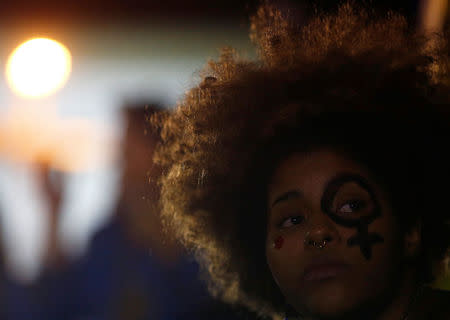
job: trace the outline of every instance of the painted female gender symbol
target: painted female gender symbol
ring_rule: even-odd
[[[354,246],[359,245],[362,254],[368,261],[372,255],[372,245],[376,243],[380,243],[385,240],[377,233],[368,233],[368,226],[376,219],[381,216],[381,209],[372,189],[366,181],[361,176],[354,174],[342,174],[330,181],[327,186],[321,201],[322,210],[337,224],[350,228],[357,228],[357,234],[348,239],[347,244],[349,246]],[[346,218],[338,215],[332,211],[332,204],[335,197],[341,186],[348,182],[352,182],[356,183],[368,192],[374,203],[374,209],[370,214],[370,215],[358,218]]]

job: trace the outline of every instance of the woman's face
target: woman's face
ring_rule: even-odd
[[[398,234],[395,220],[386,196],[365,168],[352,160],[337,153],[322,149],[308,153],[296,153],[283,160],[276,169],[268,188],[268,223],[266,247],[266,254],[269,267],[275,280],[289,304],[302,313],[319,316],[330,317],[347,314],[377,302],[379,297],[393,291],[394,286],[400,277],[400,260],[402,256],[402,240]]]

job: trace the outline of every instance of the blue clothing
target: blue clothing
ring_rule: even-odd
[[[41,279],[43,294],[39,319],[72,320],[122,320],[199,320],[203,319],[214,320],[252,319],[253,315],[241,312],[237,314],[230,308],[210,297],[204,284],[198,280],[198,266],[193,259],[186,256],[182,258],[176,266],[170,269],[150,254],[150,250],[134,246],[127,238],[119,219],[115,218],[94,236],[87,254],[67,271],[49,274]]]
[[[34,296],[32,288],[29,286],[19,283],[8,277],[2,271],[3,274],[0,278],[1,285],[0,286],[0,299],[1,303],[0,312],[0,320],[34,320],[38,310],[36,305],[33,300]]]

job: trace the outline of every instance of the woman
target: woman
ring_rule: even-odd
[[[189,91],[172,114],[161,120],[163,143],[155,156],[166,172],[162,180],[162,208],[167,224],[176,229],[182,242],[195,253],[208,280],[211,293],[229,303],[243,305],[263,316],[273,319],[365,319],[381,320],[450,319],[449,292],[428,287],[439,276],[450,245],[447,196],[449,173],[447,153],[450,115],[450,68],[447,35],[435,35],[432,40],[411,31],[403,17],[390,13],[385,18],[345,3],[335,15],[319,15],[300,28],[269,5],[261,7],[252,21],[252,37],[259,49],[259,61],[241,60],[231,49],[225,50],[219,61],[210,63],[204,71],[202,83]]]

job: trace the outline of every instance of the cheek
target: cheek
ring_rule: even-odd
[[[266,258],[273,277],[275,281],[283,292],[287,284],[299,278],[301,274],[302,267],[304,252],[302,239],[302,235],[292,232],[281,235],[277,235],[269,236],[266,246]]]
[[[392,269],[399,265],[402,258],[402,240],[399,236],[399,234],[396,229],[394,219],[391,217],[386,217],[379,221],[374,222],[372,229],[380,234],[384,238],[384,242],[380,245],[376,245],[374,249],[375,259],[378,264],[383,265],[387,269]]]
[[[276,249],[281,249],[283,245],[284,241],[284,237],[283,236],[279,236],[275,239],[273,247]]]
[[[375,233],[379,235],[383,238],[383,242],[378,244],[373,245],[374,252],[375,254],[378,250],[378,254],[392,254],[394,253],[398,254],[398,245],[399,241],[398,232],[397,233],[395,218],[390,214],[385,214],[380,217],[368,225],[368,229],[369,233]]]
[[[383,216],[370,224],[368,229],[370,233],[375,233],[379,235],[383,238],[383,242],[374,244],[372,248],[372,255],[370,259],[366,259],[361,252],[359,246],[347,247],[346,241],[356,233],[355,229],[342,230],[344,249],[343,253],[353,266],[353,271],[352,276],[355,281],[351,282],[351,286],[355,292],[370,294],[366,291],[373,293],[380,292],[385,289],[389,284],[394,282],[399,276],[398,272],[398,268],[400,264],[401,254],[399,245],[401,244],[397,235],[393,221],[390,217]]]

